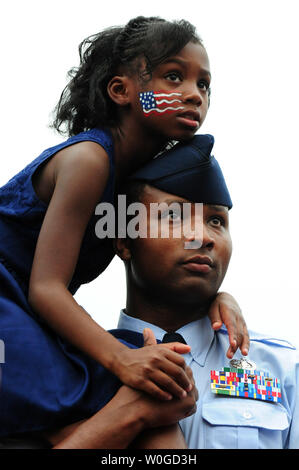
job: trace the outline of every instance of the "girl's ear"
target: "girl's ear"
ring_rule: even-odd
[[[107,91],[109,96],[117,105],[122,106],[126,106],[130,101],[129,89],[128,84],[129,86],[129,78],[126,76],[114,76],[109,82],[107,86]]]
[[[129,246],[129,240],[125,238],[116,238],[114,242],[114,248],[117,255],[124,261],[129,261],[131,258],[131,252]]]

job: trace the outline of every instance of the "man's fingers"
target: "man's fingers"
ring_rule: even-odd
[[[144,342],[144,346],[149,346],[156,345],[157,343],[155,336],[153,332],[150,328],[145,328],[143,331]]]

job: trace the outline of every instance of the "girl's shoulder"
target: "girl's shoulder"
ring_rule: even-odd
[[[32,182],[35,192],[39,199],[49,204],[56,186],[57,182],[63,182],[67,185],[69,192],[72,187],[74,193],[81,188],[89,189],[89,194],[93,185],[97,188],[104,187],[107,183],[109,175],[110,164],[108,154],[105,149],[96,142],[90,141],[82,141],[61,149],[43,165],[40,164],[32,176]]]
[[[53,159],[44,167],[46,171],[49,167],[49,174],[48,181],[52,181],[55,185],[60,184],[61,188],[68,188],[69,197],[72,193],[76,200],[79,194],[85,194],[85,199],[87,199],[87,194],[92,198],[94,192],[97,198],[102,194],[108,181],[109,173],[114,173],[113,169],[114,165],[111,144],[112,141],[107,133],[103,132],[99,129],[94,130],[83,133],[70,140],[69,145],[63,147],[55,154]]]
[[[86,142],[94,142],[100,145],[104,149],[108,156],[111,165],[114,167],[114,152],[112,136],[109,130],[107,129],[94,128],[80,133],[70,137],[64,141],[45,149],[41,154],[32,161],[23,169],[9,180],[8,184],[9,184],[15,181],[21,181],[25,179],[29,176],[30,177],[37,171],[39,167],[44,165],[54,156],[62,150],[71,147],[76,148],[74,144]],[[75,150],[74,155],[78,153]]]
[[[111,134],[109,130],[95,128],[70,137],[66,140],[45,150],[21,171],[8,181],[5,185],[0,188],[0,212],[4,215],[15,215],[15,213],[21,211],[22,213],[33,207],[45,209],[47,205],[37,195],[34,187],[36,183],[35,176],[39,174],[47,165],[57,153],[62,154],[61,150],[71,150],[65,153],[63,161],[69,160],[68,167],[72,162],[79,168],[81,159],[83,166],[83,159],[85,159],[86,168],[96,168],[96,154],[102,154],[107,158],[99,159],[97,165],[105,165],[109,170],[110,178],[114,180],[114,157],[113,142]],[[20,197],[15,199],[16,190]],[[81,143],[83,145],[74,145]]]
[[[70,137],[66,140],[58,144],[43,151],[41,155],[30,164],[39,163],[40,159],[46,160],[65,148],[72,147],[76,144],[83,143],[93,142],[100,145],[104,149],[108,156],[111,163],[114,163],[114,153],[112,136],[109,130],[107,129],[94,128],[94,129],[89,130]],[[85,148],[88,149],[88,145],[79,146],[83,149]],[[73,152],[74,155],[79,152]]]

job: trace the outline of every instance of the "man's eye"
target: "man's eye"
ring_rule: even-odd
[[[220,217],[214,217],[210,219],[211,224],[215,226],[220,227],[220,226],[225,225],[224,219]]]
[[[166,218],[171,221],[177,221],[181,220],[181,212],[179,211],[175,211],[171,210],[165,214]]]
[[[168,80],[173,82],[177,82],[177,83],[182,81],[182,79],[179,73],[175,72],[170,72],[172,73],[169,73],[164,77]]]

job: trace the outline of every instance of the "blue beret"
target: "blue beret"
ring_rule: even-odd
[[[207,134],[205,135],[196,135],[187,143],[179,143],[170,149],[162,153],[130,176],[129,180],[142,180],[155,187],[165,192],[179,196],[193,202],[199,202],[226,206],[230,209],[233,205],[220,167],[217,161],[211,154],[214,143],[214,136]]]

